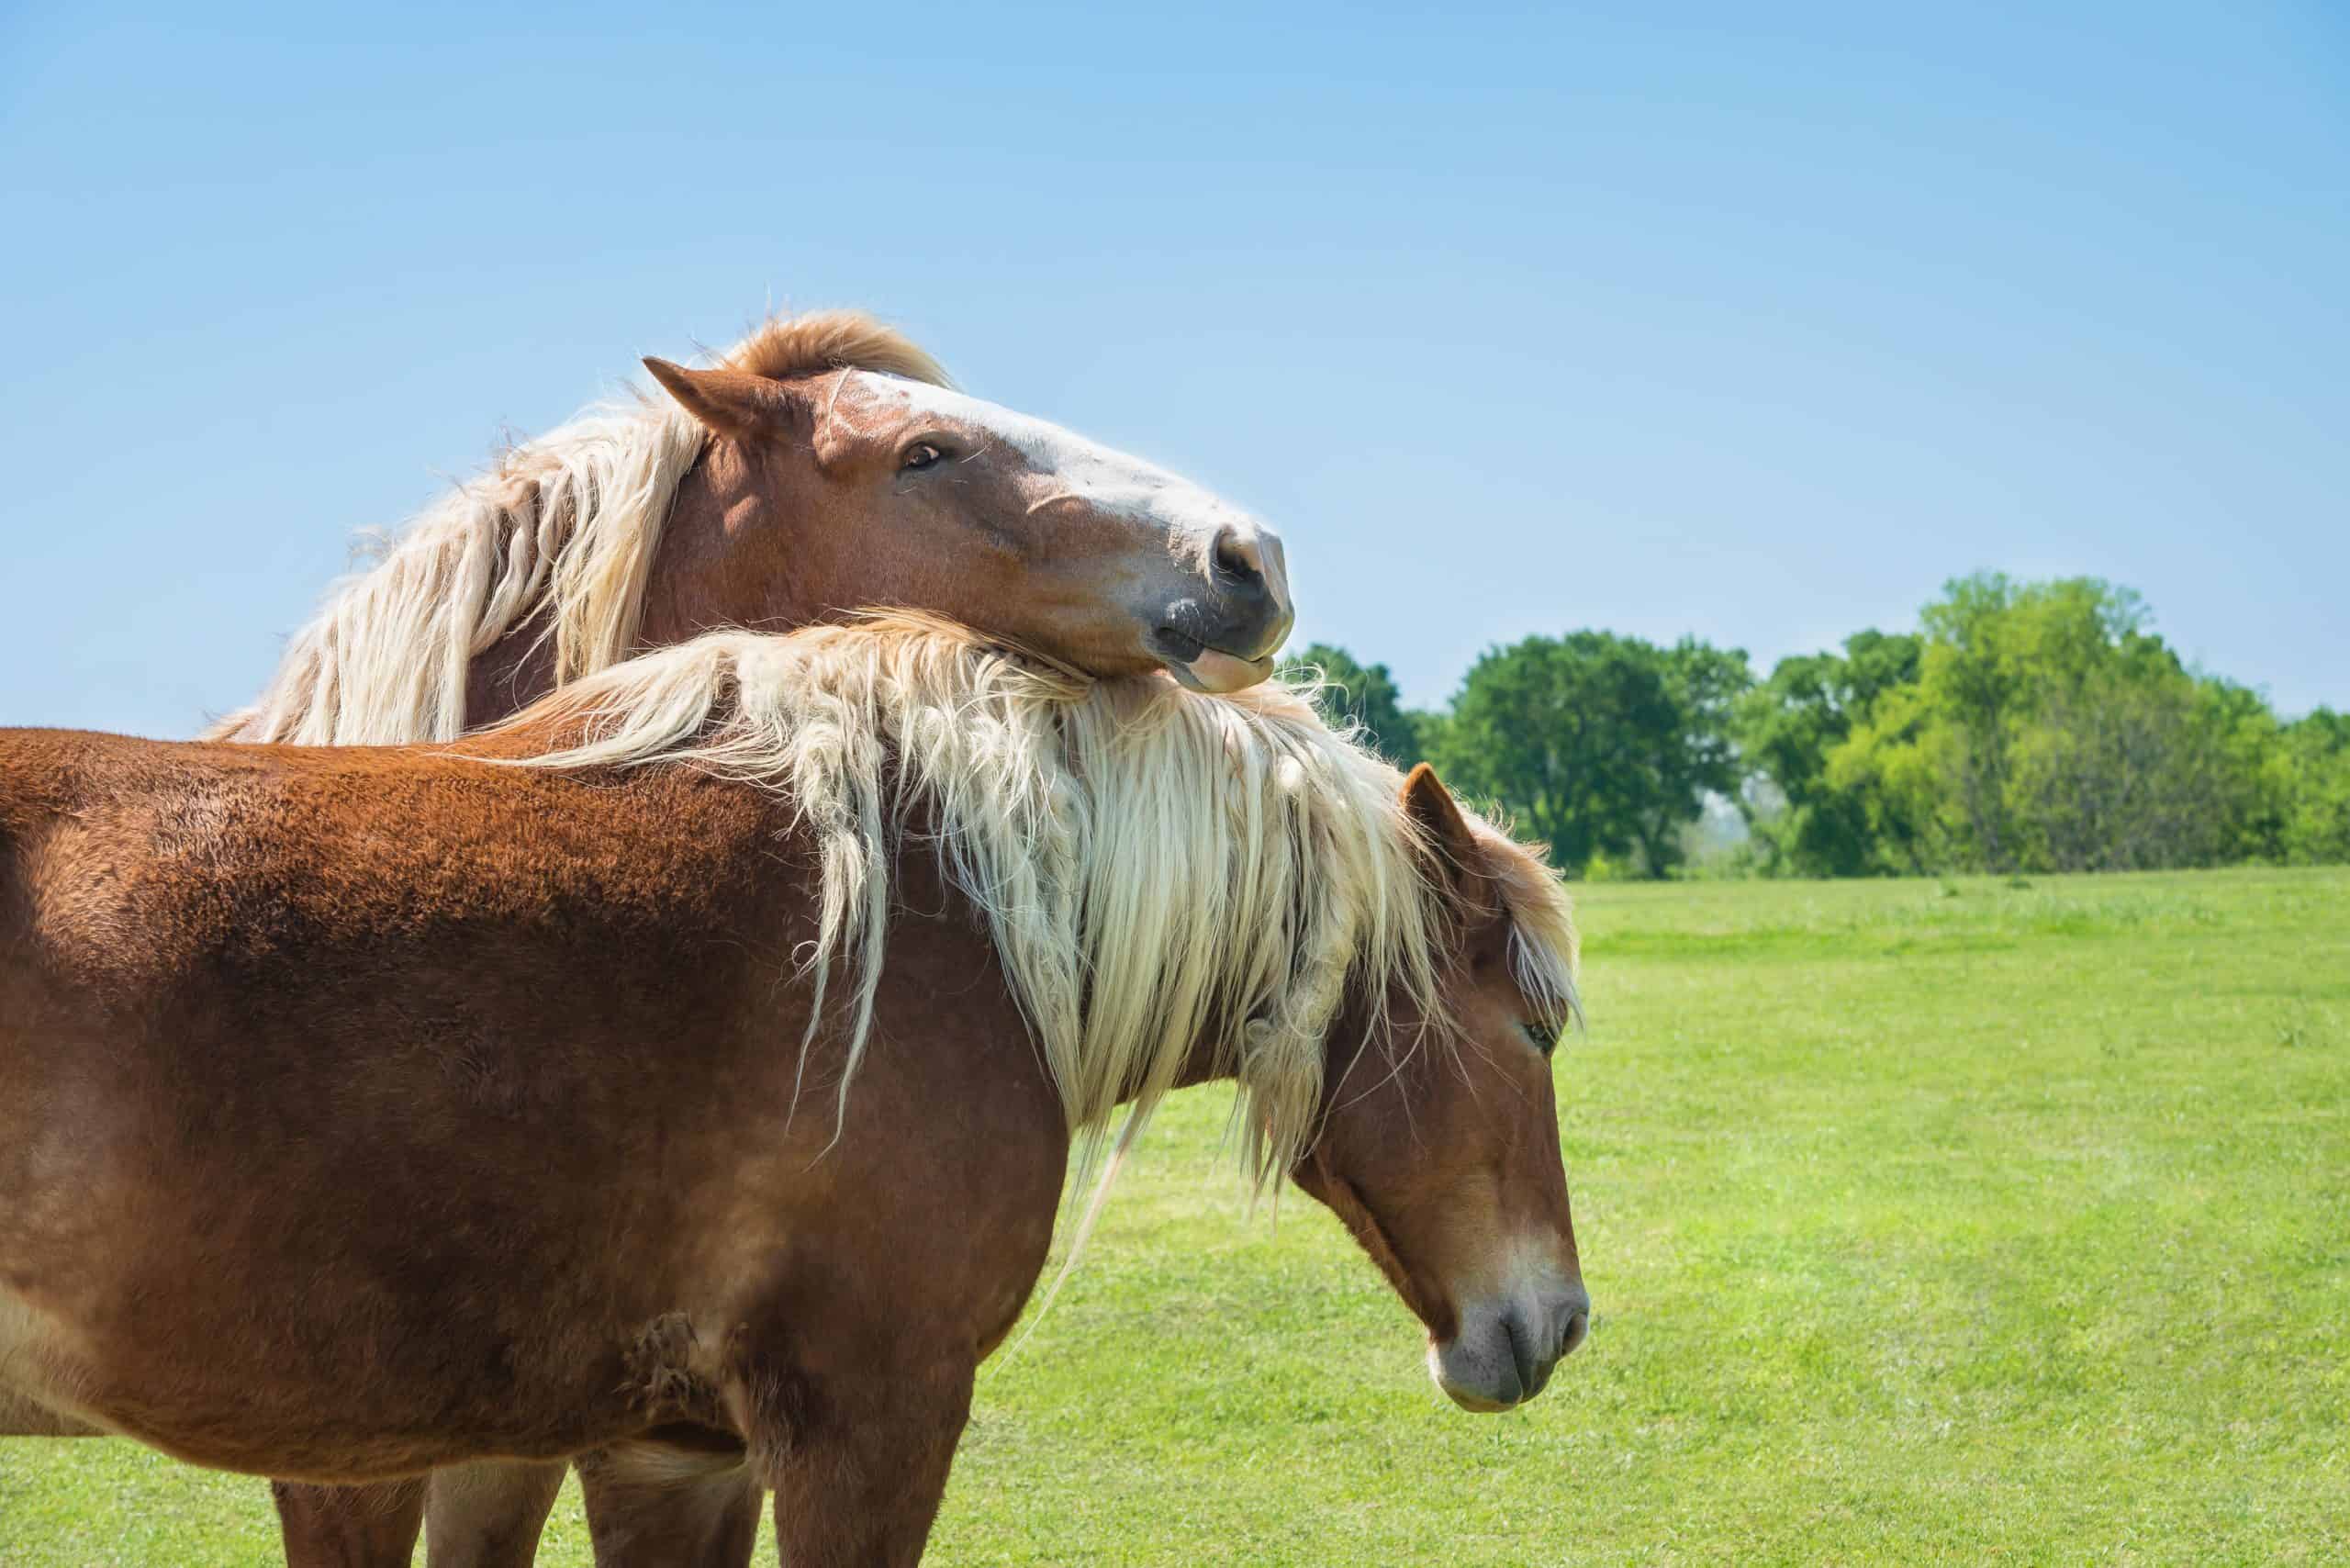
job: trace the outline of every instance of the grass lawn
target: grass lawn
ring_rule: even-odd
[[[2350,1559],[2350,872],[2247,872],[2092,879],[1586,888],[1588,1036],[1559,1052],[1564,1139],[1595,1327],[1539,1403],[1501,1418],[1460,1415],[1427,1382],[1418,1329],[1330,1219],[1296,1193],[1252,1223],[1217,1152],[1228,1095],[1192,1094],[1165,1112],[1080,1271],[1032,1338],[989,1367],[931,1552],[938,1562],[1480,1564],[1721,1562],[2326,1562]],[[276,1562],[265,1488],[173,1465],[122,1442],[0,1442],[0,1561],[8,1566]],[[589,1562],[575,1490],[551,1527],[543,1563]]]

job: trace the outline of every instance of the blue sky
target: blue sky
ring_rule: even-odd
[[[2350,698],[2350,25],[2322,6],[2170,6],[1425,8],[1016,7],[545,7],[148,11],[36,6],[0,14],[0,281],[12,366],[0,383],[0,720],[179,733],[251,696],[364,527],[397,521],[511,431],[542,430],[632,374],[637,355],[724,342],[767,306],[865,304],[905,323],[976,391],[1161,459],[1252,506],[1283,529],[1301,599],[1301,631],[1390,664],[1415,701],[1439,701],[1484,645],[1585,625],[1746,647],[1761,666],[1867,625],[1905,626],[1946,577],[1975,569],[2106,576],[2141,589],[2176,645],[2295,711]]]

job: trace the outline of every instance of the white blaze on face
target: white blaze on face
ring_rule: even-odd
[[[995,453],[1012,468],[1020,503],[1030,515],[1056,503],[1070,503],[1133,536],[1121,541],[1120,610],[1135,618],[1140,652],[1156,658],[1182,684],[1205,692],[1234,692],[1265,679],[1293,621],[1280,540],[1239,509],[1161,467],[1096,443],[1058,426],[949,389],[871,372],[846,372],[838,382],[830,417],[853,430],[862,417],[880,416],[907,439],[921,440],[926,420],[934,420],[941,434],[980,444],[948,463]]]
[[[872,372],[854,373],[858,387],[878,406],[901,409],[914,416],[929,415],[965,430],[976,430],[1018,453],[1048,484],[1034,504],[1072,496],[1101,510],[1164,530],[1175,554],[1201,571],[1208,568],[1216,538],[1228,526],[1253,532],[1259,526],[1248,514],[1196,485],[1153,464],[1102,445],[1055,424],[946,388]]]

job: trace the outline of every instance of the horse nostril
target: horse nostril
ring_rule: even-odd
[[[1586,1338],[1589,1326],[1590,1315],[1587,1306],[1573,1311],[1568,1319],[1558,1354],[1561,1359],[1573,1352]]]
[[[1217,533],[1214,542],[1213,560],[1217,572],[1236,585],[1243,588],[1261,589],[1264,585],[1264,562],[1260,539],[1254,529],[1227,525]]]
[[[1513,1314],[1505,1318],[1503,1327],[1509,1345],[1518,1382],[1518,1399],[1530,1399],[1538,1394],[1547,1377],[1549,1365],[1542,1356],[1535,1336],[1539,1331]]]

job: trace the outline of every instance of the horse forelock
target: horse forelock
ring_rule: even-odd
[[[768,319],[721,358],[722,364],[735,369],[774,379],[788,379],[830,370],[851,369],[871,371],[943,386],[952,386],[952,380],[935,359],[897,330],[860,310],[827,310]]]
[[[467,728],[466,683],[472,659],[535,622],[553,647],[553,677],[560,686],[613,666],[634,650],[655,553],[679,485],[703,453],[707,431],[668,399],[640,397],[594,408],[554,431],[506,451],[487,473],[456,487],[397,530],[367,568],[338,584],[311,621],[295,633],[268,685],[254,703],[211,726],[209,738],[300,744],[397,744],[452,739]],[[845,366],[948,385],[936,361],[900,333],[859,311],[823,311],[766,321],[717,360],[734,368],[779,378]]]
[[[1583,1018],[1577,980],[1581,942],[1566,890],[1539,850],[1485,826],[1478,834],[1510,923],[1509,949],[1514,977],[1544,1026],[1557,1030],[1582,1025]]]
[[[1159,676],[1097,683],[1002,651],[964,630],[923,617],[895,616],[776,636],[727,631],[641,657],[561,692],[510,722],[509,732],[545,725],[560,748],[527,761],[546,767],[687,764],[775,790],[818,846],[821,879],[811,1036],[835,980],[847,982],[851,1020],[844,1102],[866,1045],[880,977],[894,855],[918,812],[948,876],[981,913],[1078,1142],[1080,1180],[1098,1164],[1115,1107],[1130,1104],[1121,1149],[1209,1043],[1212,1070],[1239,1081],[1242,1159],[1260,1186],[1291,1170],[1316,1133],[1327,1037],[1348,995],[1403,1003],[1449,1034],[1441,983],[1459,924],[1387,763],[1322,721],[1305,693],[1275,683],[1225,698],[1190,695]],[[1484,828],[1521,982],[1537,997],[1572,998],[1573,936],[1564,892],[1535,853]]]

